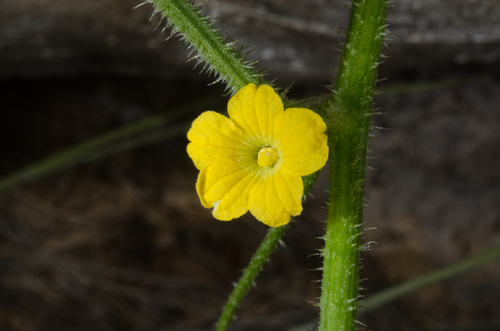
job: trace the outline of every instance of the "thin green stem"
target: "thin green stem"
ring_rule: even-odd
[[[234,43],[228,43],[212,25],[208,18],[203,16],[200,10],[185,0],[147,0],[155,5],[155,11],[161,12],[163,17],[167,17],[170,25],[172,25],[172,34],[180,32],[185,40],[199,53],[192,58],[198,62],[205,61],[208,66],[208,72],[215,71],[219,76],[218,80],[224,80],[234,94],[240,89],[248,84],[253,83],[260,85],[266,83],[260,74],[253,69],[253,64],[244,60],[242,56],[233,49]]]
[[[233,317],[235,312],[241,301],[247,292],[254,280],[260,272],[265,263],[288,227],[288,224],[275,228],[270,228],[266,236],[243,273],[228,300],[223,310],[223,312],[216,326],[216,331],[225,331]]]
[[[395,286],[369,297],[361,302],[364,308],[360,311],[366,311],[388,303],[420,289],[456,276],[476,268],[482,265],[500,258],[500,246],[499,246],[480,254],[466,259],[465,259],[439,269],[417,278],[408,281],[402,284]]]
[[[65,169],[71,166],[96,159],[101,157],[171,137],[176,134],[182,133],[178,128],[172,129],[168,129],[157,132],[152,132],[133,139],[123,140],[131,136],[166,124],[170,121],[183,116],[194,110],[198,110],[202,106],[211,105],[215,104],[215,99],[205,99],[205,100],[185,106],[173,111],[155,115],[88,140],[45,158],[5,177],[0,180],[0,192],[11,187],[20,182],[24,182]]]
[[[320,302],[320,331],[348,331],[355,330],[355,325],[358,302],[359,264],[361,247],[362,217],[364,205],[364,184],[368,138],[374,91],[381,48],[384,38],[387,7],[387,0],[360,0],[352,2],[351,15],[341,62],[330,102],[330,112],[327,118],[330,154],[330,193],[328,211],[327,229],[325,238],[322,291]]]
[[[248,291],[250,287],[273,251],[288,227],[288,224],[283,226],[269,229],[268,233],[264,239],[240,278],[223,309],[223,311],[216,326],[216,331],[223,331],[227,330],[228,326],[232,319],[237,308],[241,301]],[[304,196],[308,194],[321,172],[320,170],[308,176],[303,177],[304,187]]]

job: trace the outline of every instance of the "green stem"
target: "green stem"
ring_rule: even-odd
[[[362,306],[359,311],[360,314],[364,313],[410,294],[418,290],[441,282],[477,268],[495,260],[500,259],[500,245],[487,251],[472,257],[467,258],[439,269],[417,278],[412,279],[402,284],[397,285],[370,296],[360,302]],[[311,321],[288,330],[289,331],[306,331],[311,330],[317,324],[317,320],[311,320]]]
[[[487,263],[500,258],[500,246],[499,246],[480,254],[457,262],[417,278],[408,281],[402,284],[395,286],[369,297],[361,302],[364,308],[361,310],[364,312],[395,300],[417,290],[453,277],[466,272]]]
[[[167,123],[172,120],[178,118],[203,106],[215,104],[215,99],[206,99],[201,102],[197,102],[170,112],[154,115],[126,126],[88,140],[45,158],[5,177],[0,180],[0,192],[11,187],[20,182],[23,182],[59,171],[75,165],[95,159],[100,157],[168,138],[175,134],[181,133],[180,129],[169,129],[158,132],[153,132],[146,135],[125,141],[123,139]]]
[[[230,296],[224,308],[216,327],[216,331],[223,331],[227,330],[228,326],[231,321],[238,306],[259,273],[288,227],[288,224],[283,226],[275,228],[270,228],[265,238],[252,258],[248,266],[247,266]],[[304,197],[308,194],[321,172],[320,170],[308,176],[303,177],[304,189]]]
[[[228,300],[223,310],[223,312],[216,326],[216,331],[222,331],[226,330],[230,322],[231,321],[238,306],[262,268],[264,264],[268,259],[270,255],[274,250],[277,244],[288,227],[288,224],[275,228],[270,228],[265,238],[252,258],[249,264],[244,271]]]
[[[253,64],[246,61],[233,48],[234,43],[228,43],[225,40],[212,25],[208,18],[201,15],[200,10],[185,0],[148,0],[148,2],[154,3],[156,10],[162,13],[162,17],[167,17],[169,24],[173,26],[172,34],[180,32],[184,37],[198,53],[192,58],[199,62],[204,61],[207,63],[209,72],[214,71],[220,76],[217,80],[225,80],[229,88],[235,93],[240,89],[248,84],[253,83],[260,85],[265,83],[262,77],[262,75],[253,70]]]
[[[327,226],[325,238],[322,292],[320,300],[320,331],[332,331],[355,330],[355,325],[358,302],[359,264],[361,247],[362,217],[364,202],[364,184],[368,138],[379,57],[384,37],[387,8],[387,0],[361,0],[352,2],[352,6],[346,42],[330,102],[331,108],[327,121],[329,136],[330,160],[330,191]]]

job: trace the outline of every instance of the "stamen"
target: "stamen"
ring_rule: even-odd
[[[263,147],[259,152],[257,162],[260,167],[272,167],[278,161],[279,157],[276,149],[271,147]]]

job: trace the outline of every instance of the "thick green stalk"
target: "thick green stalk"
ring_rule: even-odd
[[[472,257],[467,258],[428,273],[422,276],[409,280],[406,282],[389,288],[373,295],[371,295],[367,298],[362,300],[361,305],[363,306],[359,311],[360,314],[385,305],[395,300],[399,299],[420,289],[439,283],[480,267],[490,262],[500,259],[500,246],[498,246]],[[310,331],[317,323],[316,319],[308,322],[288,330],[289,331]]]
[[[209,21],[207,17],[202,16],[199,10],[188,1],[184,0],[147,0],[155,5],[155,11],[161,12],[162,17],[167,17],[169,25],[172,25],[172,34],[181,33],[183,37],[198,54],[192,58],[199,62],[205,61],[208,67],[209,72],[215,71],[219,76],[218,80],[224,80],[234,94],[240,89],[248,84],[253,83],[260,85],[265,83],[261,74],[257,73],[253,68],[253,64],[244,60],[243,57],[234,50],[233,43],[228,43],[212,26],[212,22]]]
[[[257,276],[273,251],[288,227],[288,224],[283,226],[269,229],[268,233],[264,239],[240,278],[223,309],[221,316],[216,326],[216,331],[223,331],[227,330],[228,326],[232,319],[237,308],[241,301],[248,291],[254,280]],[[304,189],[304,197],[308,194],[321,172],[320,170],[308,176],[303,177]]]
[[[330,103],[331,107],[327,121],[329,136],[330,160],[330,191],[327,226],[323,254],[324,258],[320,322],[320,331],[334,331],[355,330],[358,301],[359,266],[361,246],[362,216],[364,205],[364,184],[368,138],[375,85],[381,48],[384,39],[387,8],[387,0],[360,0],[352,2],[351,15],[341,62]]]

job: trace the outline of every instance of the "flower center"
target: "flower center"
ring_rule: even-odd
[[[272,167],[276,163],[279,158],[278,154],[276,149],[271,147],[264,147],[259,151],[258,155],[257,162],[260,167]]]

